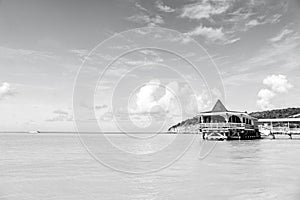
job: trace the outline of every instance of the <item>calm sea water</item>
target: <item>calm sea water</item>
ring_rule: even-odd
[[[90,135],[83,136],[81,143],[77,135],[51,134],[0,134],[0,200],[50,199],[60,199],[64,200],[73,199],[83,200],[88,199],[150,199],[239,199],[243,200],[252,199],[296,199],[300,199],[300,140],[290,140],[286,139],[274,140],[206,142],[193,135],[176,136],[176,135],[141,136],[113,135],[106,136]]]

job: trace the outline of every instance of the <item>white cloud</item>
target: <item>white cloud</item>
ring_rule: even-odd
[[[100,118],[100,120],[105,121],[112,121],[113,119],[113,113],[109,111],[107,112],[105,112]]]
[[[89,58],[87,57],[89,53],[89,51],[84,49],[73,49],[75,50],[70,50],[70,52],[76,54],[74,55],[78,56],[80,61],[82,62],[87,59]]]
[[[256,26],[262,24],[256,20],[258,19],[253,19],[248,22],[246,24],[247,27],[251,27]]]
[[[193,31],[186,33],[186,35],[191,36],[202,36],[208,39],[213,41],[220,40],[225,40],[225,35],[222,29],[223,28],[219,28],[205,27],[201,25],[201,26],[196,27]]]
[[[273,37],[274,38],[269,39],[270,42],[278,42],[285,38],[287,36],[291,34],[292,32],[293,34],[293,31],[289,29],[283,29],[280,33]]]
[[[60,109],[53,111],[54,114],[63,115],[68,115],[68,112]]]
[[[201,36],[208,40],[207,41],[219,43],[224,44],[231,44],[240,40],[240,38],[238,37],[230,36],[230,34],[225,33],[223,28],[221,26],[220,28],[206,27],[202,25],[200,25],[193,30],[184,34],[186,37],[187,38],[191,37],[192,36]]]
[[[176,105],[181,102],[178,98],[179,94],[179,86],[178,82],[174,81],[170,82],[164,86],[159,80],[151,80],[146,84],[142,87],[140,89],[135,96],[134,100],[130,102],[129,109],[129,113],[133,115],[137,114],[138,115],[146,115],[151,114],[164,116],[168,115],[178,115],[179,113],[180,105]]]
[[[278,23],[279,22],[282,15],[278,14],[274,14],[276,15],[273,15],[269,17],[263,15],[259,16],[254,19],[250,19],[250,21],[249,21],[245,24],[245,28],[244,30],[246,31],[251,28],[261,25],[270,24]]]
[[[164,22],[163,18],[161,16],[157,15],[152,16],[145,14],[136,14],[138,15],[134,15],[128,18],[128,20],[136,23],[143,24],[147,24],[149,26],[155,26],[161,24],[165,23]]]
[[[131,108],[128,110],[132,113],[149,113],[153,107],[158,105],[158,104],[154,97],[154,94],[160,86],[160,81],[158,80],[152,80],[150,81],[142,87],[140,89],[136,95],[135,104],[135,108]]]
[[[275,93],[272,91],[268,89],[261,89],[258,94],[258,98],[260,99],[257,100],[257,104],[260,108],[265,110],[266,109],[270,109],[274,106],[271,104],[271,100],[275,97]]]
[[[288,31],[283,30],[274,38],[268,41],[272,40],[274,42],[270,42],[258,52],[255,56],[244,63],[243,71],[250,70],[257,70],[256,68],[268,67],[272,65],[273,70],[279,70],[284,71],[296,69],[300,66],[299,52],[300,50],[299,40],[300,38],[299,33],[295,32],[287,34]],[[284,32],[284,34],[280,33]]]
[[[180,88],[179,95],[184,115],[186,116],[184,117],[190,117],[194,116],[198,113],[205,110],[209,107],[211,103],[211,99],[206,90],[204,89],[200,91],[200,90],[195,91],[187,84],[184,85],[184,86]]]
[[[159,107],[159,103],[155,97],[155,94],[160,87],[161,82],[158,80],[151,80],[143,86],[141,87],[137,93],[133,98],[133,101],[129,102],[128,113],[129,111],[129,117],[132,123],[141,128],[145,128],[151,125],[153,121],[153,116],[162,112],[161,107]]]
[[[185,33],[187,34],[182,34],[172,37],[168,38],[169,41],[175,42],[179,42],[183,44],[187,44],[191,42],[192,40],[192,36],[191,38],[188,34],[190,33]]]
[[[236,42],[240,40],[242,38],[238,37],[234,37],[232,38],[227,38],[224,42],[224,44],[231,44]]]
[[[223,36],[221,36],[221,31],[217,29],[214,31],[224,40],[211,40],[220,44],[230,44],[235,42],[239,40],[240,36],[238,35],[242,32],[248,31],[251,28],[261,25],[278,23],[280,21],[281,17],[286,10],[286,4],[278,0],[273,0],[276,2],[254,1],[248,1],[236,0],[232,1],[218,0],[219,1],[202,0],[195,3],[188,4],[184,6],[181,10],[180,17],[183,18],[193,19],[201,24],[205,23],[205,27],[221,27],[222,29]],[[210,39],[216,37],[212,36]],[[197,29],[196,27],[194,31]]]
[[[148,10],[147,9],[137,2],[135,2],[135,6],[139,9],[143,11],[148,12]]]
[[[132,122],[139,127],[143,127],[144,128],[149,126],[153,123],[158,122],[166,122],[166,119],[171,120],[171,121],[179,117],[181,121],[182,113],[182,107],[187,105],[183,105],[180,99],[180,92],[179,83],[176,81],[172,81],[165,85],[164,85],[158,80],[151,80],[142,87],[140,89],[134,96],[133,101],[130,101],[128,110],[129,112],[129,117]],[[186,101],[189,98],[185,97]]]
[[[81,62],[86,61],[88,61],[88,64],[93,64],[97,65],[98,64],[102,64],[102,63],[107,61],[111,61],[115,58],[112,55],[99,53],[100,52],[93,52],[89,50],[83,49],[72,49],[74,50],[70,50],[69,52],[75,55]],[[112,46],[111,48],[113,48]]]
[[[288,78],[284,75],[278,74],[280,75],[272,75],[268,76],[263,80],[263,84],[267,86],[268,88],[269,89],[264,88],[259,91],[258,96],[257,105],[262,109],[270,109],[274,106],[271,104],[271,100],[277,95],[283,93],[287,93],[289,89],[290,89],[294,86],[286,79]]]
[[[172,81],[165,85],[166,86],[162,85],[160,81],[156,80],[153,80],[142,86],[135,96],[134,100],[129,102],[129,113],[134,114],[146,115],[159,112],[167,116],[178,116],[183,113],[191,116],[204,109],[210,104],[209,97],[205,91],[199,92],[193,91],[191,87],[186,84],[180,86],[177,81]]]
[[[175,10],[175,9],[172,8],[164,4],[162,4],[164,3],[160,1],[156,1],[156,6],[160,11],[167,12],[168,13],[176,11]]]
[[[59,109],[53,111],[54,116],[50,118],[49,118],[45,120],[49,122],[68,121],[72,121],[73,119],[72,113],[71,115],[68,111],[67,111]]]
[[[277,13],[277,14],[272,15],[274,16],[268,17],[270,18],[265,17],[265,23],[269,23],[272,24],[280,22],[280,17],[281,19],[282,15]]]
[[[175,100],[178,93],[179,87],[178,83],[175,81],[173,81],[166,85],[165,89],[165,93],[158,101],[158,105],[159,105],[167,111],[169,112],[170,110],[171,105],[173,100]]]
[[[136,2],[135,1],[135,6],[139,11],[139,13],[129,17],[127,19],[132,22],[144,25],[145,24],[149,26],[156,26],[160,24],[164,24],[164,21],[162,17],[161,16],[151,12],[151,11],[142,6],[140,3]]]
[[[263,80],[263,84],[264,84],[269,87],[275,92],[280,93],[284,93],[289,92],[287,91],[293,87],[293,85],[286,79],[288,78],[284,75],[278,74],[280,75],[272,75],[267,77]]]
[[[99,110],[108,108],[108,105],[104,104],[100,105],[96,105],[95,108],[95,109]]]
[[[24,59],[30,59],[28,58],[35,60],[43,60],[41,61],[52,59],[57,59],[57,56],[53,53],[51,52],[37,51],[26,49],[16,49],[4,47],[0,47],[0,55],[2,58],[15,59],[16,57],[20,57]]]
[[[213,2],[205,0],[205,1],[198,3],[198,2],[194,4],[189,4],[183,7],[182,12],[180,16],[183,18],[196,19],[200,20],[198,19],[210,18],[211,16],[220,14],[225,12],[229,7],[229,1],[217,1]]]
[[[7,96],[12,94],[12,91],[9,83],[5,82],[0,86],[0,100]]]
[[[212,103],[208,100],[209,98],[207,94],[203,92],[202,94],[194,94],[193,97],[195,98],[197,107],[198,111],[197,109],[198,112],[203,111],[203,110],[208,108],[208,106]]]

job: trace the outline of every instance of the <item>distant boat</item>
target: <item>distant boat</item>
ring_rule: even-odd
[[[36,130],[32,130],[27,132],[30,134],[37,134],[41,132],[37,130]]]

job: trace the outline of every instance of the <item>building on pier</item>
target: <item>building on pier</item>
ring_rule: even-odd
[[[252,117],[245,112],[233,111],[227,110],[226,108],[220,100],[218,100],[212,110],[207,112],[202,112],[198,115],[199,123],[199,129],[202,134],[204,139],[215,139],[219,140],[228,139],[256,139],[260,138],[260,134],[258,128],[257,119]]]
[[[277,118],[275,119],[259,119],[258,122],[258,126],[261,133],[265,135],[276,134],[300,134],[300,118]]]

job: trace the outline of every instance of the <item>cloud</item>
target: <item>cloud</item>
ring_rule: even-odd
[[[150,81],[142,87],[140,89],[136,95],[136,97],[135,101],[136,107],[132,109],[131,107],[130,112],[135,113],[146,113],[150,112],[153,107],[158,105],[158,104],[154,97],[154,93],[157,91],[160,86],[160,81],[158,80],[152,80]]]
[[[259,23],[257,19],[252,19],[254,20],[250,20],[250,21],[246,23],[246,27],[253,27],[261,24],[260,21]]]
[[[175,12],[175,9],[172,8],[164,4],[162,4],[164,3],[160,1],[156,1],[156,7],[161,11],[169,13],[174,12]]]
[[[97,110],[108,108],[109,107],[105,104],[101,105],[96,105],[95,108]]]
[[[270,42],[277,42],[281,41],[289,35],[290,35],[295,31],[285,28],[287,29],[283,29],[282,31],[272,38],[269,39]]]
[[[187,38],[193,36],[201,36],[208,40],[207,41],[220,43],[225,44],[230,44],[236,42],[240,40],[240,38],[230,36],[224,32],[222,27],[218,28],[206,27],[202,25],[200,25],[193,30],[184,34]]]
[[[105,112],[100,118],[100,120],[105,121],[112,121],[113,120],[113,116],[112,112]]]
[[[70,50],[70,52],[76,54],[74,55],[78,56],[80,61],[82,62],[88,58],[87,56],[89,52],[88,50],[82,49],[72,49],[74,50]]]
[[[134,6],[139,10],[139,13],[129,17],[127,19],[132,22],[144,25],[145,24],[148,26],[156,26],[160,24],[164,24],[164,21],[162,17],[161,16],[154,13],[142,6],[140,3],[136,2],[135,2]]]
[[[221,0],[215,1],[204,0],[196,3],[191,3],[184,6],[181,10],[179,17],[191,19],[200,23],[191,32],[195,33],[197,29],[201,30],[205,24],[205,27],[214,27],[213,30],[208,29],[206,30],[212,32],[217,35],[210,37],[205,36],[208,39],[212,39],[211,41],[216,43],[223,44],[230,44],[235,42],[240,39],[240,34],[247,31],[251,28],[268,24],[274,24],[280,22],[281,18],[286,11],[287,3],[276,0],[271,2],[267,1],[245,1],[241,0],[227,1],[223,1]],[[218,37],[223,39],[221,40],[214,38]]]
[[[197,3],[185,5],[182,9],[182,13],[181,13],[180,17],[185,18],[193,19],[197,19],[197,20],[210,18],[211,16],[221,14],[225,12],[229,7],[229,1],[215,1],[213,2],[205,0],[205,1],[198,3],[197,1]]]
[[[258,16],[258,17],[254,19],[250,19],[250,21],[248,21],[245,25],[245,29],[244,29],[245,31],[249,30],[249,29],[260,25],[271,24],[277,23],[279,22],[282,15],[280,14],[275,14],[269,17],[265,16]]]
[[[154,121],[159,122],[165,121],[167,118],[171,120],[175,117],[180,116],[180,105],[178,105],[178,96],[179,86],[177,81],[170,82],[164,86],[159,80],[151,80],[142,87],[140,89],[135,95],[133,101],[130,101],[129,107],[128,109],[129,113],[129,117],[132,123],[141,128],[149,127]]]
[[[169,110],[173,100],[176,100],[176,95],[178,94],[179,86],[177,82],[175,81],[168,83],[165,88],[165,93],[158,101],[158,105],[159,105],[167,111],[171,111]]]
[[[69,112],[65,111],[59,109],[52,112],[55,114],[64,115],[68,115],[68,113]]]
[[[196,27],[193,31],[186,33],[189,36],[202,36],[213,41],[220,40],[225,40],[225,34],[223,32],[222,28],[219,28],[205,27],[201,25],[201,26]]]
[[[194,97],[196,101],[196,104],[198,111],[202,111],[208,107],[211,103],[212,102],[207,99],[209,99],[208,95],[204,92],[201,94],[194,94]]]
[[[158,15],[154,15],[152,16],[141,13],[139,14],[137,14],[130,17],[128,17],[128,20],[136,23],[143,24],[147,24],[149,26],[155,26],[160,24],[164,24],[164,21],[162,17]]]
[[[188,34],[190,33],[186,33],[184,34],[180,34],[173,37],[168,38],[169,41],[174,42],[179,42],[183,44],[187,44],[191,42],[192,40],[192,36],[191,38]]]
[[[264,84],[269,87],[275,92],[280,93],[284,93],[289,92],[287,91],[293,87],[293,85],[292,84],[288,82],[287,77],[284,75],[278,74],[280,75],[272,75],[267,77],[263,80],[263,84]]]
[[[257,105],[262,109],[270,109],[274,106],[271,104],[271,100],[277,95],[282,93],[286,93],[294,86],[286,79],[288,78],[284,75],[278,74],[280,75],[272,75],[268,76],[263,80],[263,84],[268,87],[268,89],[264,88],[259,91],[258,96]]]
[[[88,64],[96,65],[103,64],[103,62],[110,61],[111,61],[115,58],[112,55],[99,53],[100,52],[94,51],[92,53],[92,51],[84,49],[72,49],[74,50],[70,50],[69,52],[75,55],[81,62],[88,61]],[[92,66],[86,65],[87,66],[90,68],[94,68]]]
[[[13,93],[9,83],[5,82],[0,86],[0,100],[6,97],[7,96],[12,95]]]
[[[135,2],[135,7],[142,11],[144,11],[148,13],[149,11],[139,3],[137,2]]]
[[[261,107],[260,108],[265,110],[266,109],[270,109],[274,106],[269,102],[275,97],[275,93],[272,91],[268,89],[261,89],[258,94],[258,98],[259,98],[257,101],[257,105]]]
[[[129,113],[134,114],[138,114],[143,115],[157,113],[159,112],[169,116],[181,115],[183,113],[189,115],[193,115],[207,107],[210,103],[209,97],[205,91],[199,92],[194,91],[189,85],[185,84],[180,84],[176,81],[172,81],[165,85],[164,85],[158,80],[151,80],[142,87],[140,89],[136,94],[134,100],[130,102]]]
[[[257,68],[268,67],[272,67],[272,70],[276,70],[285,71],[297,69],[300,65],[300,59],[299,55],[300,47],[299,43],[300,37],[299,33],[292,31],[288,31],[286,27],[277,34],[277,35],[267,41],[270,41],[263,48],[258,51],[256,55],[248,60],[243,64],[243,68],[238,70],[243,70],[244,72],[248,70],[249,71],[257,70]]]
[[[61,121],[59,122],[68,121],[73,121],[73,117],[72,114],[71,114],[67,111],[59,109],[53,111],[54,116],[45,120],[45,121],[52,122],[57,122]]]
[[[3,58],[11,59],[15,59],[17,57],[25,59],[29,59],[30,58],[34,60],[40,60],[44,61],[46,60],[57,59],[57,57],[54,53],[50,52],[40,51],[36,51],[28,49],[16,49],[4,47],[0,47],[0,56]]]

